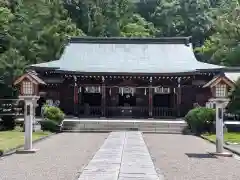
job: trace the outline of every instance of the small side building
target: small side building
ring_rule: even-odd
[[[240,72],[236,72],[232,71],[234,72],[224,72],[217,75],[210,81],[203,86],[203,88],[210,88],[211,92],[211,96],[206,103],[206,107],[213,108],[217,107],[216,106],[214,100],[216,98],[221,98],[224,102],[225,100],[225,107],[226,107],[229,101],[229,96],[231,92],[234,87],[236,82],[240,77]]]

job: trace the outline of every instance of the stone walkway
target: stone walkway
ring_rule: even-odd
[[[79,178],[79,180],[96,180],[133,180],[160,180],[156,172],[152,161],[147,148],[140,132],[112,132],[108,138],[90,162],[84,169],[82,173]]]

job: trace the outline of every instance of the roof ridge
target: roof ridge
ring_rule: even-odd
[[[106,44],[110,43],[115,44],[182,44],[189,45],[191,42],[191,36],[187,37],[160,37],[156,38],[150,37],[142,37],[144,38],[138,37],[97,37],[87,36],[83,36],[81,37],[70,37],[69,39],[69,43],[93,43]]]

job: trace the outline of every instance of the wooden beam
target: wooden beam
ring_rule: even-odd
[[[78,92],[77,77],[75,76],[73,76],[74,80],[74,114],[77,115],[78,113]]]
[[[101,109],[102,117],[105,117],[106,107],[106,92],[105,79],[103,75],[102,77],[102,82],[101,91],[102,95],[101,104]]]
[[[177,81],[178,82],[177,91],[177,116],[180,117],[181,113],[181,77],[179,77]]]
[[[148,106],[149,104],[149,117],[152,118],[153,114],[153,94],[152,81],[152,77],[150,77],[149,82],[149,89],[148,87],[149,91],[149,95],[148,99],[149,103]]]

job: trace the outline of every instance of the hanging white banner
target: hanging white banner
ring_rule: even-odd
[[[160,87],[155,87],[154,90],[155,93],[158,94],[169,94],[170,92],[170,88]]]
[[[126,94],[132,94],[132,96],[135,92],[135,88],[129,87],[119,87],[119,93],[123,94],[121,95]]]
[[[85,92],[88,93],[100,93],[101,91],[101,87],[99,86],[89,86],[85,87]]]

